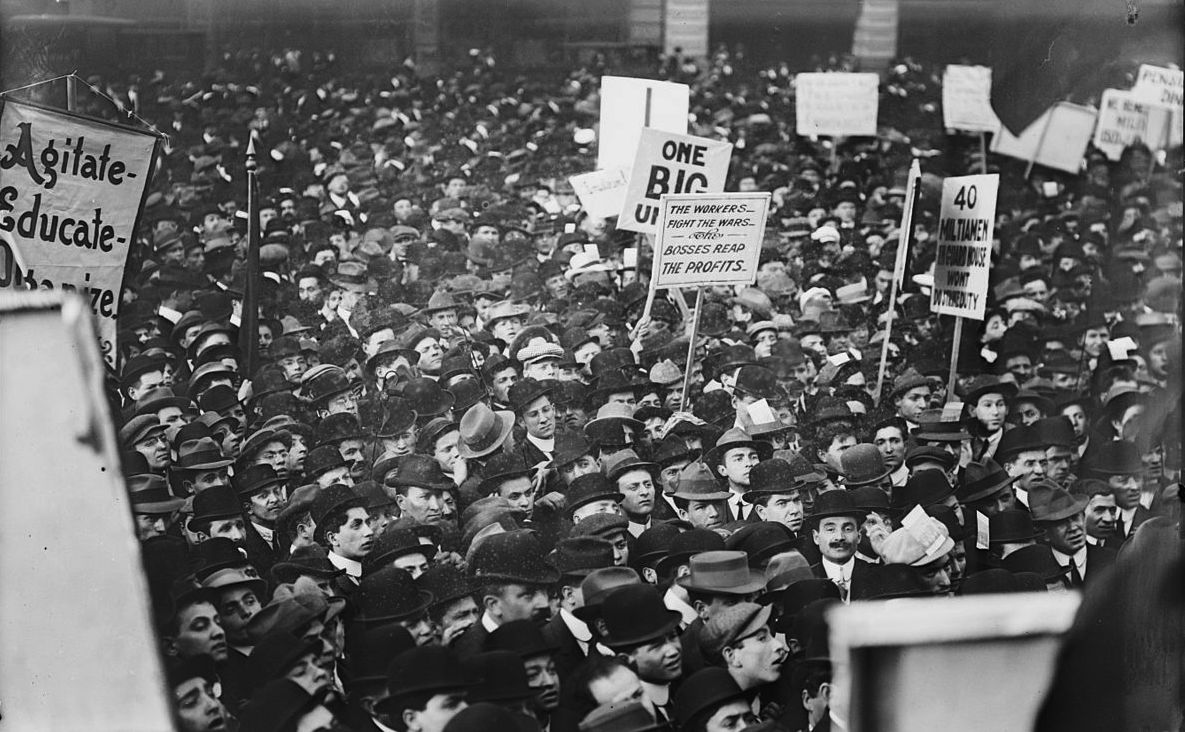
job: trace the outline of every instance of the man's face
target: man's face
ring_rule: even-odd
[[[737,732],[759,722],[748,702],[742,699],[737,699],[725,703],[715,710],[704,725],[705,732]]]
[[[590,694],[598,705],[636,701],[642,701],[644,697],[644,691],[636,673],[628,667],[618,666],[608,675],[590,682],[588,688]]]
[[[566,464],[559,469],[559,473],[562,480],[569,485],[577,478],[583,475],[595,473],[600,471],[600,465],[597,459],[590,454],[586,454],[569,463]]]
[[[758,516],[764,521],[769,521],[783,524],[796,534],[800,531],[804,520],[804,510],[803,499],[800,491],[795,490],[784,494],[780,493],[771,495],[766,505],[757,507]]]
[[[440,370],[444,351],[439,340],[435,338],[424,338],[416,344],[414,349],[420,354],[418,366],[421,371],[426,374],[437,374]]]
[[[1022,384],[1030,380],[1034,374],[1034,369],[1031,357],[1025,354],[1017,354],[1008,357],[1005,362],[1005,369],[1016,377],[1017,382]]]
[[[306,357],[302,354],[283,356],[277,363],[282,369],[287,380],[292,383],[297,383],[308,367]]]
[[[209,538],[225,538],[230,540],[239,546],[244,546],[246,541],[246,532],[244,520],[238,517],[218,520],[211,521],[208,530],[208,534]]]
[[[473,598],[468,596],[452,602],[440,616],[438,623],[441,633],[441,642],[446,645],[466,631],[476,623],[480,615],[477,604]]]
[[[523,327],[523,322],[521,318],[517,316],[511,316],[498,319],[490,326],[490,331],[492,335],[506,343],[512,343],[521,331]]]
[[[440,491],[431,490],[414,486],[406,488],[406,493],[398,496],[397,501],[403,514],[409,516],[422,523],[435,523],[440,521],[442,517],[442,503]]]
[[[621,531],[605,537],[609,542],[613,549],[613,554],[614,566],[627,566],[629,559],[629,540],[625,531]]]
[[[284,507],[287,499],[285,485],[281,483],[269,486],[252,494],[249,499],[250,503],[248,510],[252,519],[267,526],[275,521]]]
[[[705,501],[689,500],[686,509],[678,508],[679,518],[690,523],[694,528],[717,529],[724,525],[725,514],[723,501]]]
[[[726,451],[722,459],[722,464],[716,467],[720,475],[728,479],[730,486],[750,486],[750,473],[753,467],[759,463],[759,457],[757,451],[750,447],[737,447]]]
[[[233,585],[221,590],[217,609],[229,642],[247,642],[245,628],[249,622],[263,607],[252,588]]]
[[[536,692],[533,702],[537,709],[546,712],[551,712],[558,707],[560,699],[560,681],[555,664],[550,655],[542,655],[524,659],[524,666],[527,674],[528,686]]]
[[[338,554],[349,559],[360,560],[369,553],[373,545],[374,532],[370,520],[369,513],[365,508],[355,507],[347,510],[346,519],[337,532],[327,532],[327,538],[331,549]]]
[[[1108,483],[1112,490],[1116,504],[1121,509],[1131,509],[1139,505],[1139,500],[1142,487],[1139,476],[1134,474],[1108,476]]]
[[[1086,538],[1084,514],[1081,512],[1075,515],[1059,521],[1045,524],[1044,529],[1047,540],[1053,549],[1071,556],[1085,546]]]
[[[825,452],[820,455],[823,461],[837,473],[843,473],[841,458],[843,452],[849,448],[857,444],[856,439],[853,435],[838,435],[832,439]]]
[[[980,396],[973,409],[974,415],[988,433],[992,433],[1002,428],[1007,412],[1007,405],[1003,395],[990,393]]]
[[[844,224],[849,224],[855,221],[857,210],[856,204],[847,200],[836,205],[833,212],[836,217]]]
[[[552,359],[545,359],[545,360],[533,362],[523,366],[523,374],[524,378],[532,378],[539,381],[544,381],[557,379],[559,371],[558,362]]]
[[[789,655],[789,651],[784,641],[771,633],[768,627],[763,627],[754,634],[744,639],[737,645],[726,649],[726,661],[730,669],[734,669],[746,679],[760,683],[770,683],[779,680],[783,666]]]
[[[800,363],[792,367],[792,377],[804,386],[810,385],[817,374],[817,370],[813,362],[808,357]]]
[[[459,441],[459,431],[453,430],[436,439],[434,447],[433,456],[444,472],[451,475],[456,461],[459,455],[458,449]]]
[[[647,470],[630,470],[617,478],[617,488],[625,497],[621,503],[621,507],[627,514],[643,518],[643,523],[654,509],[655,490],[652,477]]]
[[[846,563],[854,554],[857,545],[859,532],[856,519],[852,517],[841,516],[824,518],[820,522],[818,528],[813,531],[812,536],[823,557],[837,564]]]
[[[355,484],[348,466],[340,466],[326,471],[317,477],[316,481],[319,486],[323,488],[336,484],[342,484],[352,488]]]
[[[591,516],[598,514],[616,514],[621,515],[622,512],[617,502],[612,499],[605,499],[601,500],[593,501],[582,505],[573,510],[573,523],[577,525],[581,521]]]
[[[506,368],[494,374],[491,385],[492,396],[497,401],[505,404],[508,400],[508,391],[511,386],[518,381],[518,374],[516,370],[512,368]]]
[[[994,495],[980,501],[977,501],[967,506],[972,510],[982,513],[989,518],[996,515],[1006,510],[1013,510],[1016,506],[1015,497],[1010,488],[1005,488]]]
[[[285,477],[287,473],[288,448],[286,444],[282,442],[276,441],[265,444],[257,454],[253,464],[256,465],[268,465],[272,467],[280,477]]]
[[[554,437],[556,428],[555,409],[549,397],[545,395],[534,400],[524,408],[520,417],[522,423],[528,434],[539,439],[550,439]]]
[[[678,634],[673,631],[665,637],[639,647],[629,652],[638,676],[643,681],[660,684],[668,683],[680,677],[683,669],[680,640]]]
[[[918,568],[918,573],[933,595],[945,595],[950,592],[951,583],[949,554]]]
[[[1115,532],[1118,513],[1118,508],[1113,495],[1097,494],[1091,497],[1084,511],[1085,532],[1091,537],[1097,540],[1102,541],[1112,536]]]
[[[335,396],[326,403],[326,414],[345,413],[358,414],[358,402],[361,396],[361,387]]]
[[[228,712],[216,695],[213,684],[203,677],[196,676],[176,684],[172,689],[177,710],[177,716],[181,732],[208,732],[227,729]]]
[[[366,470],[366,461],[364,452],[365,444],[363,440],[359,439],[348,439],[340,442],[338,448],[343,460],[349,465],[351,474],[356,480],[360,480],[365,476]]]
[[[878,429],[874,436],[873,443],[881,454],[887,468],[894,471],[898,469],[903,464],[905,447],[902,431],[897,426],[887,426]]]
[[[134,445],[135,450],[143,455],[147,461],[150,469],[156,472],[162,472],[170,466],[172,461],[168,440],[164,428],[153,430]]]
[[[183,659],[208,654],[217,664],[227,660],[227,649],[226,636],[222,626],[222,622],[215,607],[210,602],[199,602],[183,607],[178,614],[178,633],[173,642],[175,654]]]
[[[898,415],[911,422],[916,422],[924,410],[928,408],[930,403],[931,391],[928,386],[921,386],[910,389],[899,397],[895,402]]]
[[[451,720],[460,712],[467,708],[468,704],[463,693],[450,693],[448,694],[436,694],[429,699],[423,710],[415,710],[410,715],[410,723],[406,724],[406,729],[414,729],[423,732],[442,732]]]
[[[148,514],[136,513],[135,518],[138,538],[143,541],[156,536],[161,536],[166,533],[173,520],[173,514]]]
[[[391,562],[397,568],[403,569],[412,575],[413,579],[417,578],[429,569],[430,564],[425,554],[421,552],[412,552],[398,557]]]
[[[535,497],[531,480],[528,476],[521,476],[501,482],[498,493],[504,498],[516,509],[529,515],[533,509]]]
[[[533,585],[508,584],[500,595],[493,600],[493,610],[502,623],[518,620],[530,620],[539,624],[546,622],[550,616],[550,605],[547,590],[543,586]]]
[[[1105,328],[1100,327],[1087,329],[1081,337],[1082,347],[1088,356],[1092,358],[1096,358],[1100,355],[1109,338],[1109,331]]]
[[[674,462],[662,467],[660,471],[660,478],[664,492],[674,492],[677,488],[680,473],[690,462],[690,460],[684,459],[679,459]]]
[[[1021,425],[1027,426],[1032,424],[1044,416],[1035,403],[1026,400],[1017,402],[1016,407],[1016,413]]]
[[[1070,475],[1074,453],[1070,448],[1062,446],[1051,446],[1046,449],[1047,464],[1046,469],[1048,477],[1053,480],[1060,482]]]
[[[1047,461],[1044,449],[1040,450],[1027,450],[1019,453],[1005,462],[1004,466],[1009,475],[1018,478],[1015,486],[1027,490],[1034,481],[1045,476]]]

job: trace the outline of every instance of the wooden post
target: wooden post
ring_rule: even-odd
[[[73,73],[66,77],[67,109],[70,112],[77,112],[77,80]]]
[[[986,132],[980,131],[978,136],[979,138],[979,143],[981,158],[981,173],[986,174],[988,173],[986,137]]]
[[[1052,121],[1054,111],[1057,107],[1056,103],[1053,107],[1051,107],[1040,135],[1033,156],[1029,161],[1024,176],[1027,181],[1030,176],[1045,140]]]
[[[917,196],[917,190],[920,183],[920,163],[915,159],[911,166],[907,185],[905,206],[903,210],[898,241],[898,245],[893,277],[891,281],[888,309],[889,319],[885,327],[885,335],[882,344],[875,394],[875,399],[879,402],[886,373],[890,339],[899,284],[904,276],[905,262],[912,235],[912,218]]]
[[[704,288],[698,287],[697,292],[695,311],[693,316],[684,376],[683,389],[680,399],[679,411],[686,411],[689,395],[694,357],[697,341],[700,319],[704,303]]]
[[[956,316],[955,328],[953,336],[953,342],[949,372],[947,386],[947,400],[950,401],[955,392],[957,377],[957,369],[965,319],[961,317]]]

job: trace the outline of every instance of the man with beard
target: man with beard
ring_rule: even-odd
[[[570,710],[560,708],[561,680],[556,668],[554,657],[557,648],[545,638],[540,626],[529,620],[507,622],[492,632],[486,643],[486,649],[492,651],[500,650],[513,652],[521,658],[529,686],[535,692],[529,703],[531,711],[543,729],[552,730],[573,729],[577,721]]]
[[[856,561],[855,554],[859,539],[859,528],[865,517],[864,511],[858,508],[850,491],[825,491],[816,498],[814,509],[809,519],[813,542],[819,550],[821,557],[820,562],[811,566],[811,570],[815,577],[828,579],[837,585],[844,603],[865,598],[871,589],[870,584],[871,575],[878,570],[871,563]]]
[[[1034,523],[1044,534],[1045,542],[1049,545],[1058,564],[1068,570],[1067,581],[1070,588],[1080,588],[1091,585],[1115,561],[1117,554],[1115,550],[1087,542],[1084,511],[1089,501],[1081,497],[1076,497],[1050,480],[1044,479],[1033,484],[1029,491],[1029,504]]]
[[[550,618],[549,588],[560,579],[559,572],[545,561],[546,551],[534,532],[527,530],[515,530],[486,537],[472,552],[470,567],[475,581],[482,585],[478,592],[482,613],[480,620],[456,640],[454,647],[461,656],[482,652],[491,633],[503,624],[517,620],[529,620],[541,626]]]
[[[210,656],[201,655],[192,657],[172,659],[166,666],[166,675],[176,708],[178,725],[181,732],[213,732],[226,729],[231,718],[226,708],[218,698],[216,691],[219,683],[215,662]]]
[[[730,495],[726,502],[730,513],[726,521],[756,521],[755,511],[746,504],[743,498],[751,483],[750,472],[760,461],[769,459],[773,453],[769,443],[752,440],[742,429],[734,428],[724,432],[713,448],[705,453],[704,462],[722,478],[727,481],[727,489]]]
[[[762,697],[768,696],[773,684],[779,680],[783,666],[789,657],[789,649],[785,642],[770,629],[771,606],[747,602],[743,602],[724,609],[705,625],[700,638],[708,660],[717,662],[725,668],[743,691],[753,691]],[[773,699],[762,699],[767,703]]]
[[[246,536],[244,544],[249,560],[262,573],[266,574],[278,559],[282,558],[287,548],[277,545],[275,534],[275,523],[287,502],[287,492],[284,479],[269,465],[253,465],[235,477],[234,483],[248,523],[245,527]]]
[[[650,584],[628,584],[612,589],[601,604],[601,642],[615,652],[637,676],[641,683],[646,700],[660,722],[669,722],[673,719],[672,684],[680,679],[683,673],[683,654],[678,633],[680,614],[665,607],[659,590]]]
[[[758,520],[779,523],[785,526],[797,536],[801,530],[804,519],[804,509],[803,498],[792,469],[788,462],[779,458],[772,458],[758,464],[751,470],[749,490],[744,493],[744,500],[753,506]]]

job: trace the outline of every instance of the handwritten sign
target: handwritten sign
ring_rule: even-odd
[[[999,174],[946,178],[943,183],[933,287],[931,295],[931,312],[983,320],[988,289],[995,215],[999,181]]]
[[[1017,137],[1003,127],[993,136],[991,151],[1075,174],[1080,171],[1085,150],[1092,138],[1098,112],[1092,108],[1060,101],[1051,107]]]
[[[991,80],[992,68],[983,66],[948,65],[944,72],[942,86],[942,100],[944,124],[945,128],[974,132],[989,132],[994,133],[1000,128],[1001,124],[990,104]]]
[[[879,76],[874,73],[812,73],[799,73],[796,77],[796,133],[803,136],[843,136],[848,135],[875,136],[877,132],[878,88]]]
[[[628,171],[621,168],[612,168],[571,176],[569,180],[584,209],[594,218],[606,218],[618,215],[623,204],[629,179]]]
[[[723,193],[708,195],[700,194],[664,195],[661,199],[660,224],[655,243],[652,283],[655,288],[750,284],[755,281],[763,236],[771,195],[767,193]]]
[[[5,99],[0,117],[0,288],[66,290],[79,292],[91,305],[97,318],[102,353],[114,366],[116,329],[122,279],[139,212],[152,169],[157,140],[153,135],[103,122]]]
[[[715,193],[723,190],[733,147],[731,143],[647,129],[642,131],[635,161],[617,224],[617,228],[652,235],[657,232],[660,200],[664,194],[693,193]]]
[[[1185,96],[1185,72],[1179,69],[1173,69],[1145,64],[1140,67],[1136,82],[1132,89],[1133,94],[1142,101],[1179,111],[1183,110],[1183,96]]]
[[[600,119],[597,169],[621,168],[631,170],[641,133],[645,127],[685,135],[688,129],[689,87],[683,84],[627,77],[604,76],[601,81]]]
[[[1110,160],[1118,161],[1124,149],[1132,143],[1143,142],[1154,150],[1164,146],[1166,127],[1170,123],[1171,113],[1168,109],[1147,103],[1132,92],[1114,89],[1108,89],[1103,92],[1100,111],[1093,139],[1094,145],[1104,152]]]

